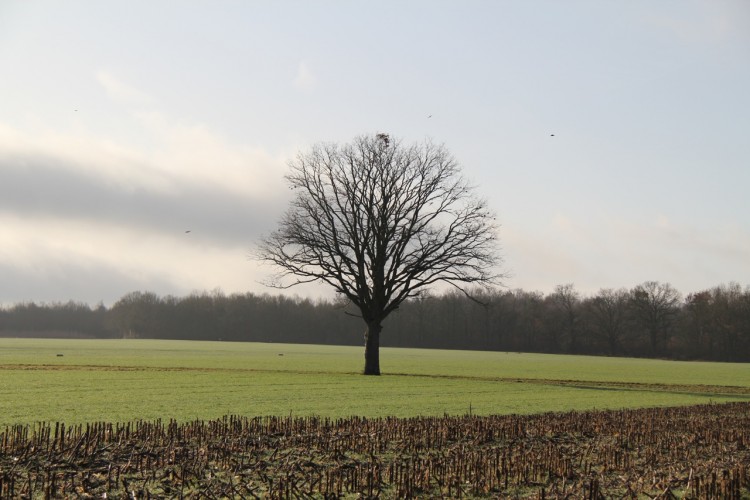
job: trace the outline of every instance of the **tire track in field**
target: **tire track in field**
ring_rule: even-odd
[[[389,375],[446,379],[456,379],[526,384],[559,386],[577,388],[587,390],[617,390],[663,392],[704,395],[710,394],[720,396],[750,396],[750,387],[695,384],[672,384],[637,382],[601,381],[566,379],[533,378],[513,377],[488,377],[398,373],[394,373]]]
[[[585,390],[640,391],[702,395],[750,397],[750,387],[697,384],[673,384],[638,382],[606,381],[513,377],[501,377],[460,375],[424,374],[392,372],[382,377],[401,377],[488,382],[510,383],[568,387]],[[360,375],[360,372],[348,372],[288,369],[228,368],[206,367],[165,367],[76,364],[16,364],[12,365],[0,365],[0,370],[63,371],[105,371],[138,372],[198,372],[211,373],[215,372],[234,373],[284,373],[302,375]]]

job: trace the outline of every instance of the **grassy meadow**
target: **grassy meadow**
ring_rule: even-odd
[[[179,421],[217,418],[228,414],[253,415],[396,416],[459,414],[498,414],[656,406],[670,406],[729,401],[750,401],[750,366],[742,364],[648,360],[639,359],[490,352],[381,348],[381,377],[362,377],[363,347],[274,344],[141,340],[80,340],[0,339],[0,427],[42,421],[63,421],[68,424],[88,422],[175,419]]]

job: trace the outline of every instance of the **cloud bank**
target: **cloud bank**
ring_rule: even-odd
[[[140,124],[140,133],[148,139],[141,144],[99,138],[95,130],[73,125],[64,132],[37,124],[24,128],[0,122],[0,284],[0,304],[26,300],[48,301],[73,299],[91,303],[110,303],[133,289],[179,294],[219,287],[231,292],[263,289],[257,283],[264,275],[247,258],[260,235],[271,230],[286,204],[288,193],[283,184],[285,158],[275,158],[260,150],[232,143],[205,125],[179,122],[150,107],[156,100],[107,73],[100,72],[95,76],[111,99],[125,105],[124,113]]]

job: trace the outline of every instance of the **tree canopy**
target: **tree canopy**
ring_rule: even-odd
[[[349,144],[318,144],[309,151],[300,153],[291,163],[287,181],[296,194],[276,230],[265,238],[259,246],[259,257],[281,269],[272,282],[274,286],[285,287],[312,281],[324,281],[356,306],[366,324],[365,374],[379,374],[379,337],[382,321],[405,301],[439,282],[448,283],[463,290],[465,285],[488,285],[497,283],[501,276],[498,272],[497,231],[494,215],[461,175],[459,165],[445,147],[431,143],[405,145],[385,134],[359,136]]]

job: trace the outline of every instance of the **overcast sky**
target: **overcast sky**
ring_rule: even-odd
[[[464,1],[105,1],[0,1],[0,303],[66,301],[110,304],[133,290],[179,295],[206,290],[277,293],[258,284],[273,271],[248,258],[259,236],[272,230],[289,200],[283,178],[289,158],[319,141],[346,142],[363,133],[386,132],[408,143],[427,139],[445,144],[498,215],[507,287],[549,292],[558,284],[572,283],[587,295],[603,288],[631,287],[647,280],[667,282],[686,294],[731,281],[750,283],[750,1]],[[289,290],[304,296],[332,296],[325,288]]]

